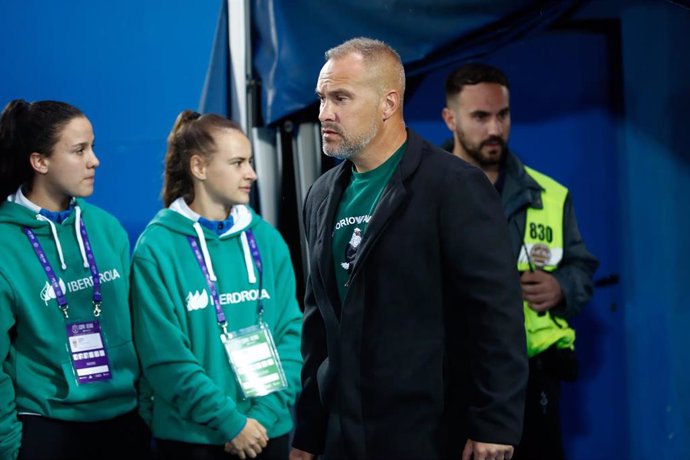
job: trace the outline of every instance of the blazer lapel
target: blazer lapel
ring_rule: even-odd
[[[408,144],[397,168],[383,192],[376,206],[366,230],[359,250],[355,258],[352,278],[359,267],[363,265],[367,256],[387,226],[391,217],[404,202],[407,194],[404,182],[414,171],[420,163],[423,146],[420,138],[408,129]]]
[[[371,249],[383,232],[389,222],[390,218],[404,201],[407,193],[401,179],[399,171],[396,171],[391,178],[380,198],[376,206],[365,232],[360,248],[356,255],[354,262],[354,271],[356,271],[364,262]]]
[[[349,182],[351,174],[351,162],[344,162],[337,167],[339,168],[330,185],[327,199],[320,205],[317,213],[318,223],[318,231],[315,252],[319,256],[315,263],[319,278],[324,289],[321,295],[325,296],[332,307],[323,313],[329,316],[333,313],[336,321],[340,321],[335,313],[340,311],[340,301],[337,288],[335,285],[336,281],[332,255],[332,242],[333,224],[340,200]]]

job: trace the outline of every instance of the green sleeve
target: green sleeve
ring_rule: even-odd
[[[153,392],[150,385],[144,376],[140,376],[137,386],[138,396],[138,410],[139,414],[149,427],[152,427],[153,409]]]
[[[274,306],[280,309],[275,325],[271,325],[271,331],[286,377],[288,385],[285,390],[260,397],[255,399],[247,415],[257,420],[268,429],[277,421],[277,417],[286,408],[294,404],[300,385],[300,376],[302,361],[300,350],[302,315],[296,299],[296,288],[294,272],[287,247],[281,240],[280,245],[272,254],[276,254],[277,259],[275,282],[278,295]]]
[[[131,277],[131,293],[133,312],[134,337],[144,376],[150,385],[155,398],[161,398],[177,409],[183,418],[216,430],[222,434],[224,439],[231,440],[245,427],[246,417],[237,410],[235,402],[225,394],[207,374],[205,370],[191,351],[189,341],[183,332],[178,322],[173,308],[174,302],[170,297],[158,272],[156,264],[150,260],[135,256],[132,264]]]
[[[14,386],[9,374],[5,373],[3,364],[0,369],[0,459],[13,459],[17,457],[21,441],[22,426],[17,417]],[[11,286],[4,275],[0,273],[0,359],[3,363],[7,360],[11,346],[10,331],[15,323],[12,306],[14,301]]]

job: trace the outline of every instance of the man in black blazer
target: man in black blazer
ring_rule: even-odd
[[[509,460],[521,434],[527,361],[520,288],[499,197],[482,171],[439,149],[405,128],[402,109],[406,77],[398,53],[378,40],[357,37],[329,50],[317,83],[324,154],[346,160],[320,177],[310,189],[304,205],[304,221],[311,259],[305,303],[302,350],[305,359],[291,459],[388,459],[428,459],[457,458],[483,460]]]

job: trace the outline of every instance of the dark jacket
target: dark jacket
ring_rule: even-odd
[[[549,311],[557,316],[569,318],[577,314],[590,299],[593,291],[592,277],[599,264],[597,260],[587,249],[580,233],[569,193],[564,204],[563,229],[563,257],[556,270],[552,273],[559,283],[564,294],[564,301]],[[540,210],[543,206],[541,199],[542,188],[525,170],[524,166],[518,157],[507,151],[503,171],[501,198],[508,224],[514,260],[517,260],[523,240],[527,208],[533,207]]]
[[[433,146],[408,129],[408,146],[373,214],[356,257],[342,308],[336,290],[331,245],[335,212],[350,179],[352,164],[346,161],[324,174],[311,188],[305,202],[304,221],[310,256],[310,273],[306,293],[302,351],[305,361],[302,374],[303,390],[297,405],[297,426],[293,446],[314,453],[325,452],[325,458],[373,459],[459,458],[467,436],[477,441],[517,444],[521,437],[524,394],[528,371],[520,288],[498,195],[480,170]]]

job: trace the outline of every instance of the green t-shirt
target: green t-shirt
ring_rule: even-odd
[[[346,283],[352,270],[356,253],[363,240],[368,223],[372,216],[376,205],[383,191],[397,167],[406,147],[406,141],[392,156],[376,169],[362,173],[358,173],[353,169],[351,180],[340,201],[335,220],[333,231],[333,257],[339,296],[342,304],[347,291]]]

